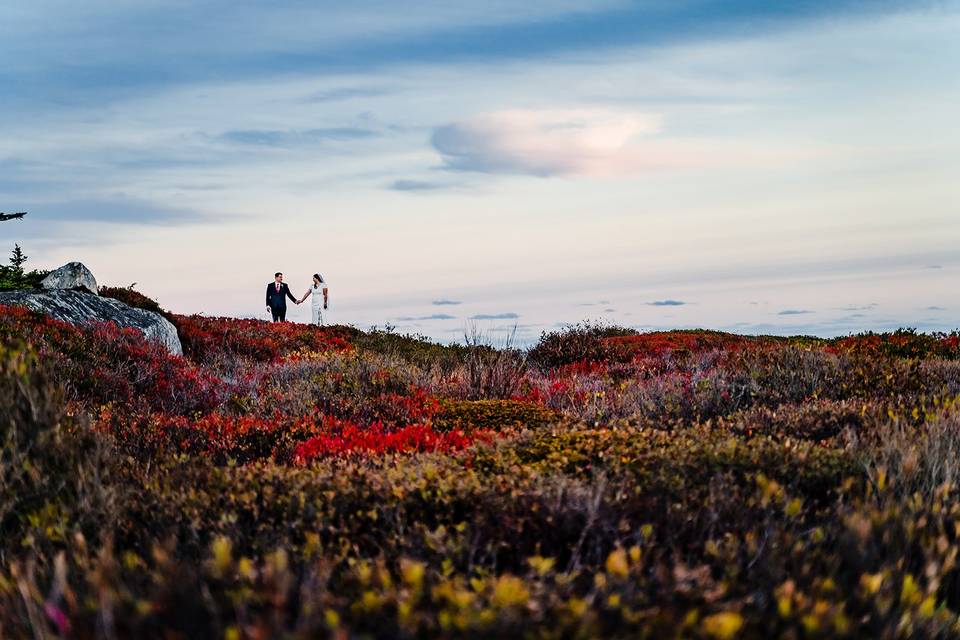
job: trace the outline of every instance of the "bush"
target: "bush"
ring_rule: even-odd
[[[199,411],[209,411],[221,402],[226,392],[225,387],[217,377],[195,367],[182,358],[169,354],[163,346],[147,339],[136,329],[122,329],[111,323],[94,323],[82,326],[75,326],[20,307],[5,307],[0,304],[0,340],[30,341],[48,364],[54,380],[66,389],[68,398],[92,406],[107,404],[129,407],[143,406],[152,410],[184,415]]]
[[[103,297],[114,299],[133,307],[156,313],[172,321],[176,318],[167,311],[163,310],[156,301],[137,291],[131,286],[123,288],[119,287],[99,287],[99,294]]]
[[[187,330],[192,360],[171,357],[137,335],[106,324],[73,328],[22,309],[0,308],[0,415],[4,436],[0,473],[0,622],[10,637],[633,637],[951,637],[960,633],[960,566],[957,561],[960,360],[951,359],[949,337],[884,334],[875,348],[810,338],[754,339],[703,332],[604,335],[602,329],[544,341],[544,360],[528,369],[521,353],[478,343],[448,348],[389,333],[177,316]]]
[[[48,276],[50,272],[46,270],[35,270],[25,271],[1,265],[0,266],[0,291],[6,291],[30,289],[40,289],[42,280]]]
[[[483,334],[475,329],[466,335],[466,350],[462,377],[463,383],[461,393],[468,399],[474,400],[483,399],[505,399],[514,397],[519,389],[527,369],[526,355],[512,346],[514,335],[510,334],[499,348],[490,345]]]
[[[305,416],[319,413],[358,423],[369,424],[379,421],[389,426],[406,425],[428,421],[438,409],[437,398],[418,385],[416,373],[396,362],[382,357],[362,356],[356,352],[341,352],[315,358],[283,362],[273,367],[259,387],[256,398],[251,404],[251,410],[262,415]]]
[[[443,345],[433,342],[424,336],[399,334],[394,332],[391,326],[384,329],[373,328],[368,332],[354,330],[350,337],[351,343],[366,355],[374,354],[396,361],[405,363],[409,366],[423,370],[426,375],[436,374],[448,375],[464,362],[468,350],[466,346],[457,344]]]
[[[839,353],[850,353],[868,357],[877,356],[924,359],[933,358],[960,359],[960,332],[923,334],[913,329],[899,329],[895,332],[882,334],[867,332],[830,341],[827,349]]]
[[[311,354],[332,351],[348,351],[353,348],[348,339],[353,334],[349,328],[333,326],[321,327],[291,323],[275,323],[250,319],[233,319],[178,315],[174,317],[186,357],[200,363],[212,363],[223,358],[242,358],[262,363],[268,363],[299,354]]]
[[[635,331],[618,327],[610,327],[584,322],[559,331],[543,332],[539,341],[529,352],[530,361],[544,371],[579,362],[597,362],[624,361],[629,359],[629,354],[616,348],[616,344],[605,340],[605,338],[634,335]]]
[[[482,400],[474,401],[452,400],[440,400],[438,413],[433,417],[433,426],[440,431],[460,430],[469,431],[477,429],[496,431],[505,431],[521,429],[540,429],[560,421],[560,414],[538,404],[512,400]]]
[[[0,343],[0,538],[4,543],[1,552],[28,549],[48,551],[61,547],[74,534],[84,535],[91,540],[97,540],[98,532],[114,518],[115,491],[106,484],[111,459],[109,447],[91,431],[86,420],[68,413],[62,390],[52,382],[31,349],[9,343]]]
[[[848,431],[858,435],[871,425],[877,424],[879,407],[867,402],[822,400],[813,400],[802,404],[788,404],[775,407],[760,406],[734,414],[717,422],[717,429],[750,437],[762,435],[778,438],[790,438],[815,441],[827,441]]]
[[[15,245],[10,260],[10,265],[0,265],[0,291],[28,289],[39,289],[42,281],[50,272],[45,270],[24,270],[23,265],[27,260],[19,245]]]

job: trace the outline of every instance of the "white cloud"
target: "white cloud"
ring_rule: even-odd
[[[634,144],[636,138],[659,132],[661,119],[658,115],[599,108],[579,108],[575,109],[517,109],[493,112],[449,124],[435,129],[432,139],[433,146],[442,154],[446,167],[454,170],[546,176],[557,175],[613,175],[627,173],[640,168],[673,164],[677,158],[665,153],[662,146],[645,153],[642,145]]]

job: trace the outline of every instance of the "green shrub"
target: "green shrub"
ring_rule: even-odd
[[[27,271],[22,267],[27,260],[19,245],[16,245],[9,260],[10,265],[0,265],[0,291],[28,289],[39,289],[41,281],[48,275],[50,271],[40,270],[33,270]]]
[[[352,329],[350,340],[359,351],[383,356],[402,361],[429,372],[448,373],[464,362],[468,349],[460,344],[446,345],[439,344],[424,336],[395,333],[390,325],[384,329],[374,328],[367,332]]]
[[[49,271],[43,270],[20,271],[4,266],[0,265],[0,291],[5,291],[31,289],[40,289],[42,280],[49,274]]]
[[[496,431],[504,431],[514,429],[539,429],[558,422],[561,418],[559,413],[534,403],[511,400],[477,400],[473,401],[444,399],[440,401],[440,409],[433,419],[433,425],[437,430],[446,431],[457,429],[464,430],[473,430],[478,429]]]
[[[630,359],[630,354],[625,350],[618,349],[603,339],[618,336],[635,335],[636,331],[619,327],[602,325],[585,322],[558,331],[543,332],[538,342],[529,352],[530,361],[543,370],[554,369],[565,365],[583,362],[625,361]]]

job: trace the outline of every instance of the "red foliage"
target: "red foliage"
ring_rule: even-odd
[[[941,333],[927,334],[917,333],[912,330],[899,330],[895,332],[879,334],[869,333],[839,338],[824,348],[830,353],[848,353],[869,356],[885,355],[898,357],[919,358],[935,357],[950,358],[960,358],[960,335],[956,332],[948,334]]]
[[[489,434],[479,430],[468,435],[459,430],[440,433],[427,424],[415,424],[391,428],[379,420],[364,428],[355,422],[324,414],[319,414],[291,419],[278,414],[267,418],[255,416],[231,416],[217,412],[194,418],[157,413],[136,417],[104,406],[96,422],[97,428],[112,433],[127,452],[150,456],[161,451],[207,456],[219,465],[230,459],[243,463],[269,459],[280,461],[294,460],[302,463],[321,456],[354,455],[377,455],[387,453],[455,451],[465,448],[478,440],[488,440]]]
[[[380,455],[388,453],[427,452],[451,452],[461,450],[480,440],[488,440],[491,436],[485,432],[478,431],[467,434],[459,430],[441,433],[434,431],[430,426],[421,424],[410,425],[391,432],[386,430],[381,422],[375,423],[366,428],[362,428],[352,423],[342,422],[331,432],[315,436],[297,446],[293,454],[293,461],[298,464],[306,464],[315,459],[323,457],[352,455],[357,456]]]
[[[415,387],[411,389],[409,396],[396,393],[384,393],[371,400],[371,404],[375,409],[374,419],[389,424],[413,424],[429,421],[439,410],[439,403],[437,399],[421,388]]]
[[[592,376],[601,376],[606,374],[609,368],[609,364],[605,362],[583,361],[578,361],[573,363],[564,365],[550,372],[550,379],[561,379],[573,377]]]
[[[144,405],[151,410],[179,414],[213,410],[221,401],[226,390],[217,377],[193,366],[183,358],[169,354],[163,346],[146,339],[138,330],[120,328],[113,323],[92,323],[78,327],[17,306],[0,306],[0,338],[33,343],[74,400],[93,404]]]
[[[622,350],[632,354],[635,359],[672,351],[683,351],[695,353],[720,349],[728,351],[735,351],[764,343],[765,339],[717,332],[699,331],[671,331],[667,332],[654,332],[604,338],[604,343],[614,350]]]
[[[349,341],[347,331],[341,327],[322,327],[293,323],[274,323],[261,320],[179,315],[174,316],[186,356],[197,361],[208,362],[220,356],[238,356],[261,362],[272,362],[288,357],[296,357],[297,352],[349,351],[353,348]]]

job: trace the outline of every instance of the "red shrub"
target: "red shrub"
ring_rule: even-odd
[[[932,357],[952,359],[960,359],[960,335],[956,332],[926,334],[907,329],[901,329],[891,333],[866,333],[833,340],[824,350],[834,353],[858,354],[872,357],[882,355],[906,358],[915,358],[922,359]]]
[[[549,377],[552,379],[559,379],[578,376],[602,376],[606,374],[609,368],[609,364],[605,362],[583,361],[579,361],[564,365],[556,369],[551,371]]]
[[[353,348],[348,339],[348,331],[342,327],[321,327],[292,323],[273,323],[259,320],[174,315],[185,354],[197,362],[210,362],[219,357],[228,356],[248,358],[260,362],[272,362],[304,351],[310,352],[347,351]]]
[[[458,430],[441,433],[434,431],[430,426],[419,424],[404,427],[389,433],[379,421],[364,429],[352,423],[341,423],[336,430],[313,437],[297,446],[293,454],[293,461],[298,464],[305,464],[319,457],[354,455],[360,456],[415,452],[450,452],[464,449],[479,440],[487,440],[490,436],[485,432],[475,432],[468,434]]]
[[[607,337],[603,342],[615,350],[622,350],[633,354],[635,359],[672,351],[683,351],[693,353],[722,349],[728,351],[735,351],[754,346],[772,343],[770,338],[744,336],[712,331],[670,331],[666,332],[653,332],[634,335]]]
[[[144,405],[151,410],[179,414],[213,410],[222,400],[226,389],[218,378],[193,366],[183,358],[172,355],[161,345],[147,339],[136,329],[122,329],[112,323],[92,323],[78,327],[20,307],[0,306],[0,338],[21,340],[32,343],[44,359],[53,362],[52,369],[73,399],[97,405],[110,404],[125,406]]]

